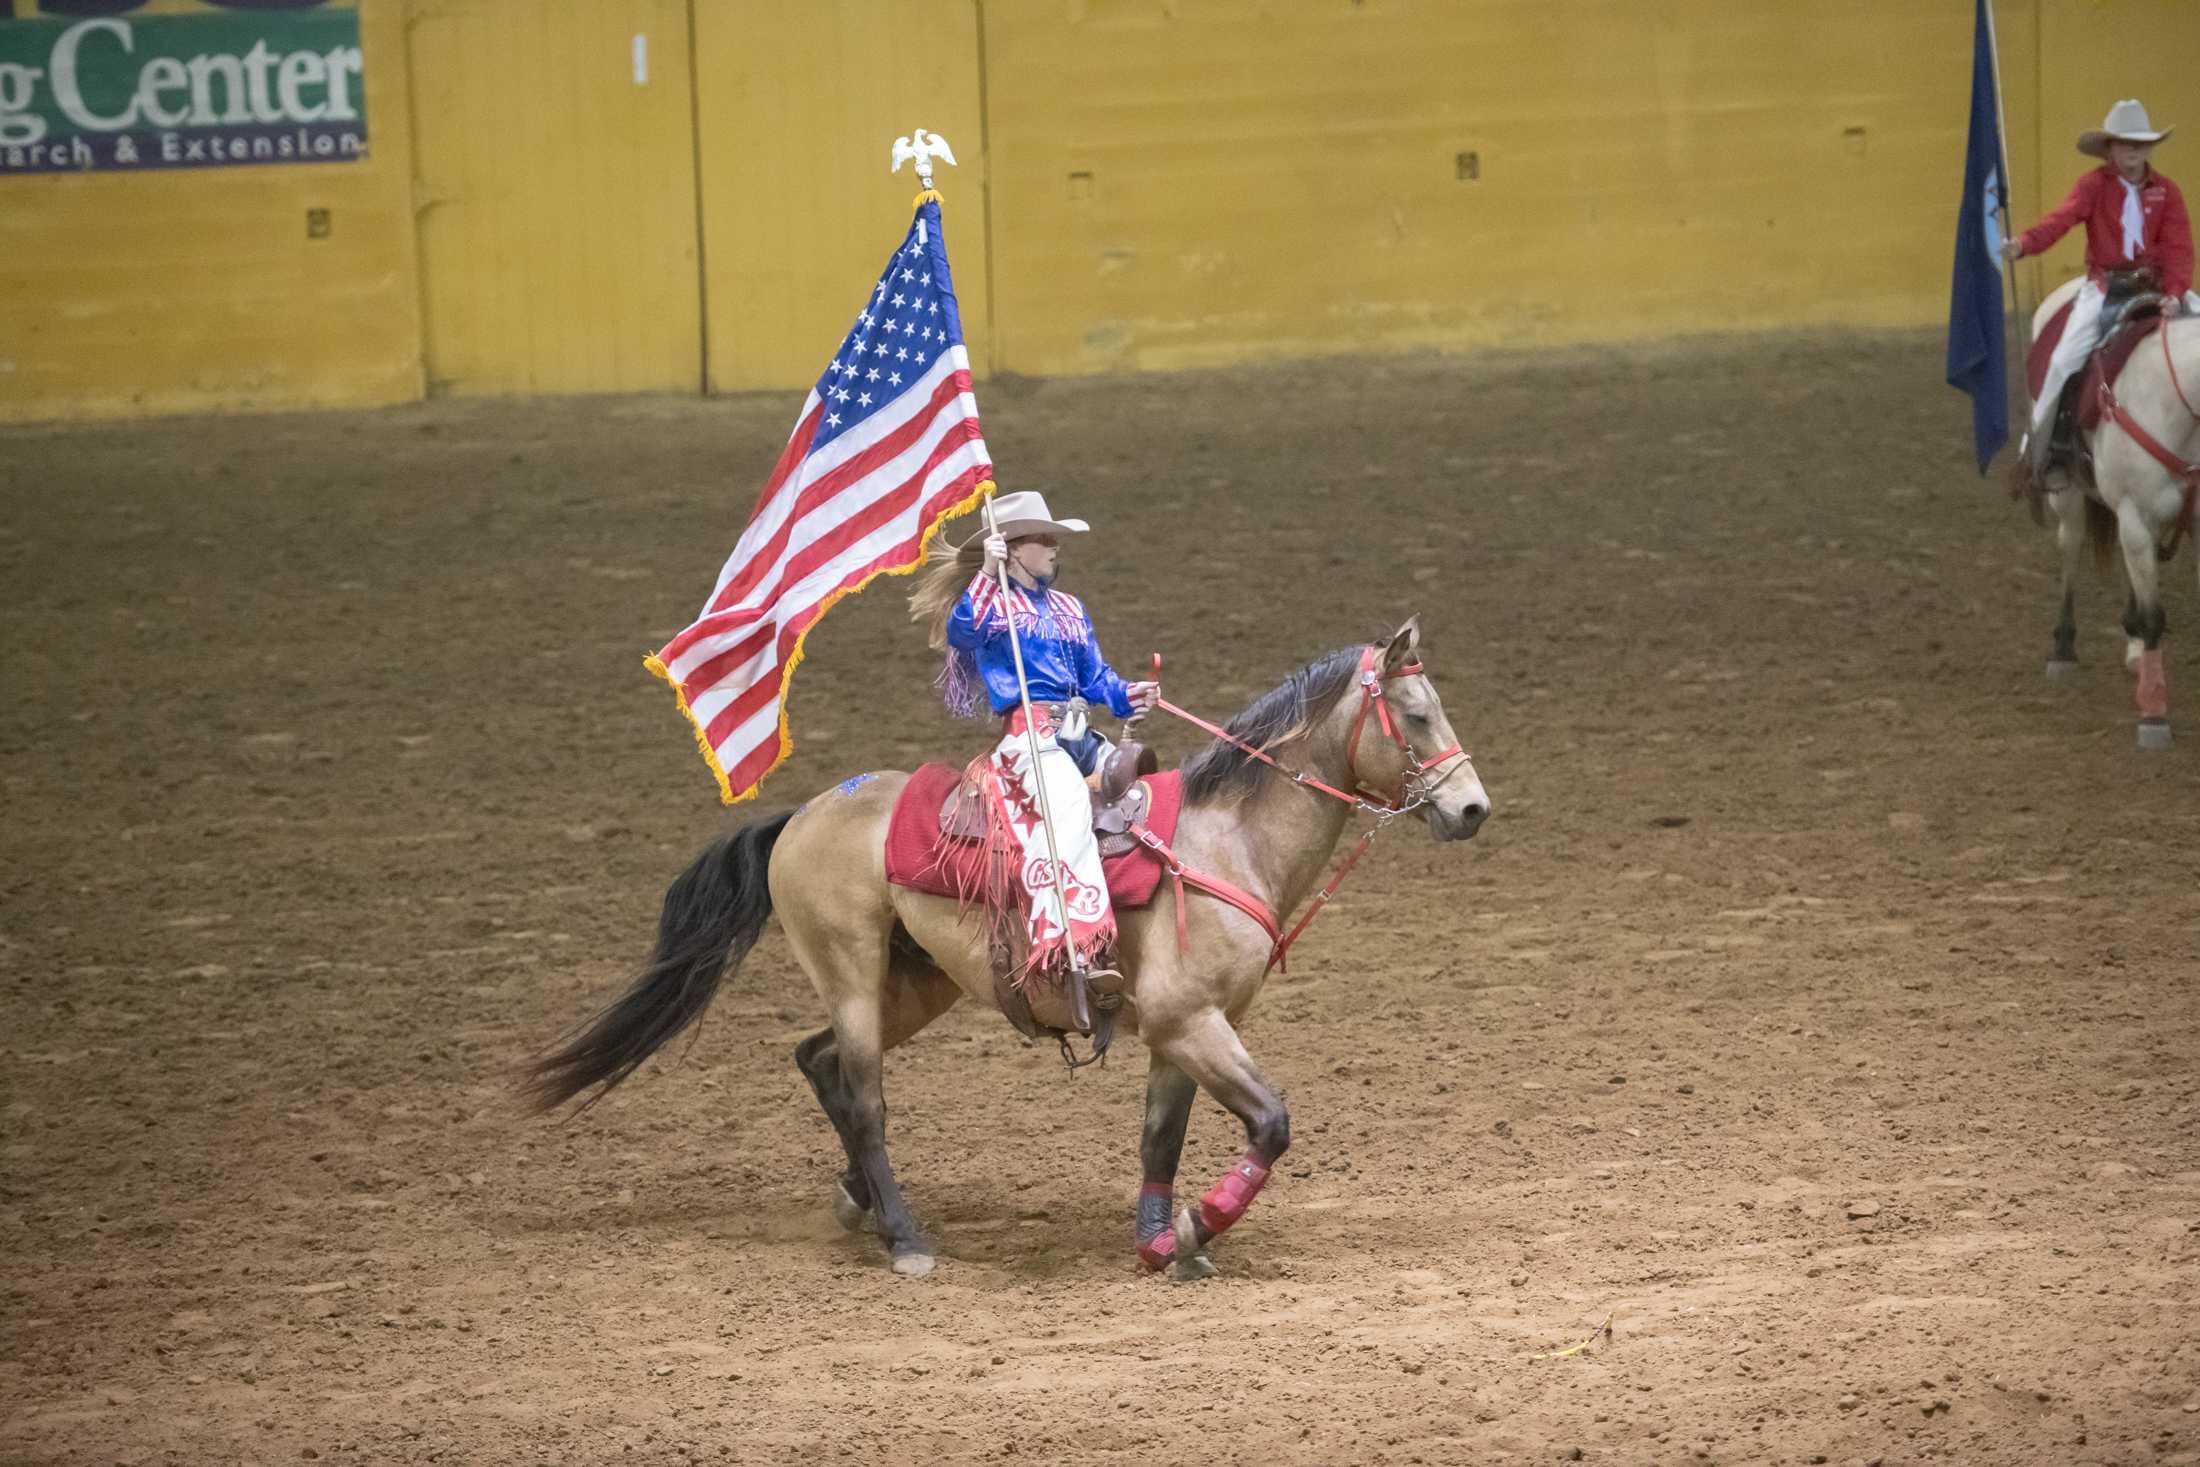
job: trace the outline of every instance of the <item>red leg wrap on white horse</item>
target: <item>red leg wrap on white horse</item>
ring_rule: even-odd
[[[1247,1152],[1230,1171],[1201,1197],[1197,1216],[1201,1233],[1208,1238],[1221,1234],[1241,1218],[1265,1185],[1270,1173],[1269,1167]]]
[[[2140,652],[2137,664],[2136,704],[2141,718],[2166,719],[2168,712],[2166,676],[2163,668],[2161,648],[2157,647]]]
[[[1176,1243],[1173,1227],[1173,1188],[1167,1183],[1146,1183],[1140,1190],[1137,1212],[1137,1249],[1140,1259],[1149,1270],[1158,1271],[1165,1269],[1174,1258]]]

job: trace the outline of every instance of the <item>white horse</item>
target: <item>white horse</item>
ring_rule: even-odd
[[[2049,472],[2047,501],[2057,517],[2062,563],[2062,603],[2047,671],[2052,680],[2067,677],[2075,668],[2074,583],[2081,544],[2090,539],[2104,568],[2114,547],[2121,547],[2131,595],[2122,623],[2127,634],[2126,667],[2135,672],[2139,746],[2146,749],[2169,748],[2171,741],[2166,680],[2160,646],[2168,625],[2159,599],[2160,550],[2181,518],[2191,514],[2193,486],[2200,481],[2200,318],[2187,314],[2163,323],[2161,336],[2143,341],[2114,385],[2115,400],[2163,450],[2189,467],[2176,473],[2109,415],[2084,437],[2094,465],[2095,487],[2090,495],[2062,469]],[[2031,321],[2034,340],[2082,282],[2074,279],[2044,299]]]

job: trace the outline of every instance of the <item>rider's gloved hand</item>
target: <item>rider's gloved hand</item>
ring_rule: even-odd
[[[984,556],[983,573],[989,578],[996,578],[1008,557],[1008,542],[1006,536],[996,533],[987,536],[984,541]]]

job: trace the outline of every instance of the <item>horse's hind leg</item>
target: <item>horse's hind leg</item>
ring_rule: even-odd
[[[2046,665],[2046,675],[2050,681],[2062,682],[2076,674],[2074,591],[2082,550],[2086,542],[2086,512],[2085,494],[2072,488],[2049,497],[2058,516],[2057,541],[2060,552],[2062,597],[2059,617],[2054,629],[2052,650]]]
[[[875,1200],[863,1170],[851,1126],[852,1095],[843,1076],[835,1031],[827,1027],[798,1044],[794,1057],[841,1141],[849,1165],[837,1183],[834,1202],[836,1217],[850,1231],[876,1228]],[[903,974],[897,970],[884,1012],[884,1050],[896,1048],[954,1005],[962,991],[939,973]]]
[[[935,1264],[932,1249],[901,1196],[885,1147],[886,1117],[882,1078],[883,1034],[876,1005],[852,1003],[837,1007],[833,1017],[845,1096],[849,1154],[868,1187],[881,1237],[891,1251],[895,1272],[914,1277],[930,1274]]]
[[[796,1048],[795,1060],[840,1139],[848,1164],[837,1185],[834,1203],[836,1218],[851,1232],[875,1226],[874,1205],[868,1183],[861,1172],[849,1119],[849,1099],[841,1073],[835,1032],[829,1027],[804,1039]]]
[[[886,1047],[922,1027],[922,1020],[946,1007],[930,991],[896,979],[890,961],[891,912],[863,913],[842,909],[796,911],[792,901],[781,903],[782,921],[792,948],[828,1008],[839,1071],[836,1118],[851,1165],[867,1189],[881,1237],[893,1255],[895,1271],[914,1277],[930,1273],[934,1264],[931,1248],[902,1198],[886,1154],[882,1059]]]
[[[1267,1181],[1271,1169],[1289,1146],[1289,1116],[1281,1096],[1255,1066],[1231,1025],[1219,1010],[1210,1009],[1177,1029],[1147,1036],[1148,1044],[1245,1124],[1249,1148],[1232,1169],[1194,1204],[1180,1212],[1175,1225],[1175,1250],[1178,1278],[1201,1278],[1214,1271],[1203,1252],[1208,1244],[1242,1217]]]

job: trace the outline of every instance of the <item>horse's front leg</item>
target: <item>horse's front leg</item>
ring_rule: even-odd
[[[2139,717],[2137,740],[2140,749],[2155,750],[2170,748],[2172,742],[2166,676],[2162,663],[2161,643],[2167,628],[2167,617],[2160,603],[2156,536],[2131,497],[2127,497],[2117,508],[2118,530],[2132,592],[2123,627],[2139,653],[2131,661],[2136,677],[2135,700]]]
[[[1149,1045],[1237,1117],[1246,1127],[1248,1148],[1240,1160],[1195,1203],[1179,1213],[1174,1228],[1174,1251],[1178,1278],[1201,1278],[1215,1271],[1204,1255],[1207,1245],[1243,1217],[1289,1144],[1289,1114],[1279,1093],[1260,1073],[1221,1011],[1209,1009],[1164,1035],[1149,1035]]]
[[[2071,489],[2050,496],[2050,501],[2057,513],[2057,542],[2060,553],[2062,595],[2059,618],[2054,627],[2052,649],[2046,665],[2046,676],[2052,682],[2063,682],[2073,677],[2077,671],[2075,640],[2074,593],[2081,553],[2086,540],[2086,501],[2083,491]]]
[[[1167,1266],[1175,1255],[1173,1191],[1197,1086],[1193,1080],[1156,1050],[1151,1050],[1141,1146],[1142,1180],[1135,1217],[1135,1236],[1138,1255],[1148,1268],[1157,1271]]]

